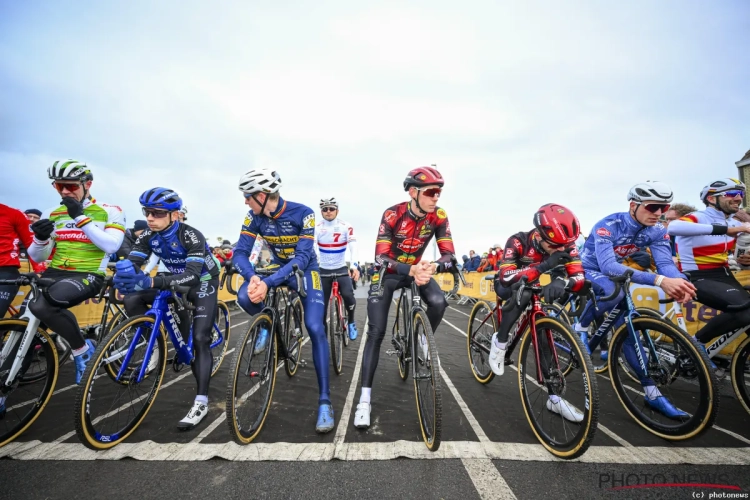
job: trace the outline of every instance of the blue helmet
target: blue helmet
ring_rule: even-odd
[[[182,200],[176,192],[170,189],[160,187],[156,187],[144,192],[139,199],[141,205],[146,208],[160,209],[170,211],[177,211],[181,209],[183,204]]]

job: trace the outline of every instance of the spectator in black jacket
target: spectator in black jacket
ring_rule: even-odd
[[[118,259],[126,259],[130,253],[133,245],[142,232],[148,228],[147,224],[145,220],[136,220],[132,229],[126,230],[120,249],[116,253]]]

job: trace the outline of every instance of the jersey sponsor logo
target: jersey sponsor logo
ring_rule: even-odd
[[[412,264],[416,263],[416,256],[404,254],[398,256],[396,260],[401,263]]]
[[[408,238],[397,244],[397,247],[403,251],[408,253],[412,253],[420,249],[423,245],[423,241],[417,238]]]
[[[119,206],[115,205],[105,204],[107,203],[101,203],[102,207],[109,207],[117,209],[118,211],[122,212],[122,210]]]
[[[509,259],[513,257],[513,249],[511,248],[506,249],[506,250],[504,258],[507,259]]]
[[[381,224],[379,228],[379,233],[381,234],[385,233],[385,225],[383,224]]]
[[[272,236],[268,235],[264,237],[268,243],[273,244],[293,244],[299,242],[299,236],[295,235],[291,236]]]
[[[395,211],[391,210],[386,210],[383,217],[385,221],[389,223],[394,221],[395,220],[397,215]]]
[[[190,240],[192,244],[198,244],[199,242],[198,238],[195,232],[190,230],[186,230],[184,233]]]
[[[245,218],[243,222],[244,227],[245,226],[249,226],[251,223],[253,219],[251,214],[248,213]]]
[[[402,229],[406,228],[408,224],[408,221],[402,221],[401,228]]]
[[[639,250],[637,246],[633,244],[629,244],[631,245],[627,245],[615,246],[613,249],[614,253],[620,257],[626,257],[638,251]]]
[[[316,271],[311,271],[312,287],[315,290],[322,290],[321,279],[319,273]]]
[[[315,225],[315,215],[312,213],[304,217],[302,221],[303,228],[310,229],[314,229]]]
[[[60,233],[56,233],[56,241],[61,242],[72,241],[76,241],[86,243],[92,243],[88,237],[85,233],[81,232],[62,232]]]
[[[447,215],[444,209],[440,208],[439,208],[436,213],[437,217],[442,220],[447,218]]]
[[[607,237],[611,236],[611,232],[605,228],[603,227],[601,227],[596,230],[596,234],[603,237]]]

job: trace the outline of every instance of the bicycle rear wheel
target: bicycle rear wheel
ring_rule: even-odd
[[[332,294],[329,299],[326,317],[326,324],[329,337],[331,356],[331,360],[333,364],[334,371],[337,375],[341,374],[343,367],[343,340],[344,334],[341,328],[341,318],[339,317],[340,309],[339,302],[341,299]]]
[[[494,374],[491,369],[489,363],[492,336],[497,331],[498,327],[495,316],[490,305],[484,301],[479,301],[475,303],[469,316],[469,321],[467,329],[467,352],[471,369],[474,376],[477,381],[483,384],[487,384],[494,378]]]
[[[437,348],[431,326],[424,311],[419,309],[414,314],[412,321],[412,357],[414,369],[414,377],[415,393],[418,413],[423,440],[430,451],[438,451],[441,441],[442,413],[441,384],[439,377],[439,361]]]
[[[709,364],[705,351],[699,348],[694,338],[661,319],[639,317],[632,320],[633,327],[643,345],[645,352],[643,356],[648,371],[642,378],[652,383],[676,408],[688,413],[686,417],[670,419],[654,409],[646,402],[644,390],[639,383],[633,384],[629,376],[617,360],[626,359],[626,351],[631,351],[630,359],[637,359],[636,348],[626,348],[626,342],[632,335],[626,323],[614,333],[610,346],[609,369],[613,388],[626,410],[636,422],[650,432],[667,440],[682,440],[697,436],[711,427],[717,415],[719,404],[718,382]],[[660,342],[655,342],[655,355],[649,352],[648,335],[661,338]],[[636,369],[629,367],[636,374]]]
[[[217,373],[222,363],[227,351],[231,332],[231,321],[228,306],[223,301],[219,301],[217,309],[216,318],[212,328],[211,352],[212,358],[211,378]]]
[[[295,375],[300,363],[303,341],[303,330],[304,320],[302,303],[299,297],[295,296],[291,301],[284,319],[284,340],[288,355],[284,362],[286,374],[290,377]]]
[[[5,397],[5,414],[0,420],[0,447],[13,441],[30,427],[42,412],[52,396],[57,379],[58,369],[57,351],[51,338],[45,330],[38,329],[15,381],[0,395]],[[6,319],[0,321],[0,353],[10,339],[11,333],[24,333],[28,325],[28,320]],[[6,387],[8,373],[16,357],[22,338],[19,337],[9,355],[0,365],[0,386]]]
[[[277,364],[277,338],[272,329],[272,319],[267,313],[261,313],[253,316],[247,331],[237,346],[230,370],[230,374],[226,397],[226,413],[228,428],[233,440],[239,444],[249,444],[259,435],[269,411],[276,378]],[[265,328],[271,336],[266,349],[260,354],[255,354],[255,344],[261,328]]]
[[[524,331],[518,356],[518,366],[519,388],[525,414],[532,430],[541,444],[552,454],[562,459],[571,459],[581,456],[588,448],[595,434],[598,423],[599,401],[598,388],[591,361],[581,340],[568,325],[556,318],[542,317],[536,320],[538,358],[534,347],[531,329]],[[562,372],[559,363],[555,361],[555,355],[559,358],[566,353],[560,347],[557,339],[562,339],[579,361],[579,370],[575,370],[566,378]],[[580,421],[568,421],[562,414],[572,411],[580,415]],[[538,375],[541,370],[544,382],[539,384]]]
[[[731,368],[730,366],[733,387],[738,398],[747,412],[750,413],[750,336],[748,336],[737,348],[732,358]]]
[[[167,346],[164,331],[154,332],[155,318],[146,315],[132,317],[121,324],[100,343],[89,362],[75,400],[74,417],[76,432],[80,440],[86,447],[96,450],[109,449],[123,441],[134,432],[143,420],[152,406],[162,382],[166,368]],[[107,365],[117,363],[118,371],[122,371],[121,380],[116,380],[117,372],[113,378]],[[135,343],[133,354],[127,365],[123,365],[128,348]],[[148,342],[152,335],[156,338],[152,352],[148,354]],[[142,367],[148,361],[144,378],[139,382],[138,377]]]

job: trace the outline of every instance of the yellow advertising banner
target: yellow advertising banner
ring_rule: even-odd
[[[464,274],[466,286],[460,284],[457,294],[494,303],[496,299],[492,281],[483,279],[487,276],[493,276],[494,272],[482,273],[471,272]],[[659,300],[667,298],[665,292],[657,287],[635,284],[631,284],[631,294],[635,305],[639,307],[648,307],[666,313],[674,304],[659,304]],[[681,305],[688,332],[693,335],[720,312],[695,301],[690,301]],[[451,274],[445,273],[434,276],[443,291],[449,291],[453,289],[454,282]],[[733,274],[742,285],[750,285],[750,271],[740,271]],[[721,352],[725,354],[731,354],[744,337],[740,338],[727,345]],[[543,275],[541,282],[544,282],[545,275]]]
[[[103,310],[103,305],[97,298],[89,299],[69,310],[76,316],[80,327],[85,327],[91,325],[95,325],[100,322]],[[21,305],[30,289],[29,287],[21,287],[12,304],[17,308]],[[218,299],[225,302],[231,302],[236,300],[236,296],[231,294],[225,286],[224,289],[219,290]],[[238,290],[243,280],[239,274],[234,274],[232,284],[234,290]],[[27,261],[21,261],[21,268],[18,270],[23,273],[31,271]],[[151,274],[156,275],[156,268]],[[118,294],[118,298],[122,298],[122,296]]]

